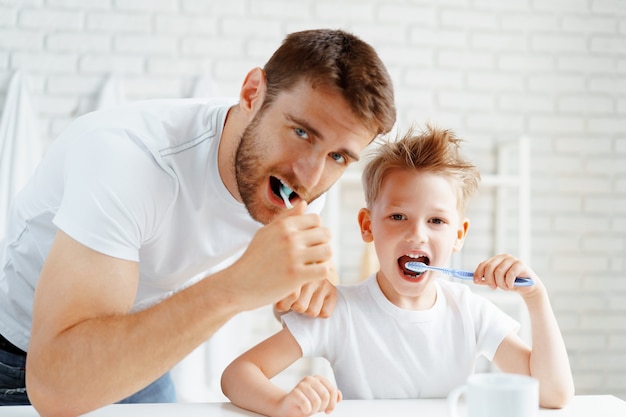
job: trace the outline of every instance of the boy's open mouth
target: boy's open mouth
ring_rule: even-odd
[[[398,260],[398,264],[402,270],[405,275],[413,277],[416,277],[422,274],[424,272],[415,272],[406,268],[405,265],[409,262],[421,262],[429,266],[429,259],[427,256],[407,255],[402,255]]]

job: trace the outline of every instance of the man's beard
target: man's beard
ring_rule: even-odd
[[[258,222],[265,224],[269,223],[282,209],[277,206],[264,204],[261,199],[255,198],[255,194],[264,183],[269,180],[269,176],[275,176],[287,181],[300,198],[310,203],[322,195],[327,189],[312,196],[298,184],[291,172],[282,172],[277,169],[273,171],[268,169],[263,163],[270,150],[263,151],[263,141],[259,135],[259,127],[265,109],[261,109],[244,130],[235,154],[235,176],[240,196],[251,217]]]
[[[235,175],[239,193],[246,208],[253,219],[264,224],[269,223],[275,215],[279,212],[279,208],[267,208],[259,199],[255,198],[255,194],[258,190],[266,177],[262,174],[263,168],[262,162],[264,158],[263,153],[258,151],[262,142],[259,137],[258,133],[258,129],[263,111],[261,110],[255,116],[245,129],[240,140],[235,156]]]

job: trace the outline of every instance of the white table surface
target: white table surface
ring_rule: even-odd
[[[90,417],[141,417],[145,416],[156,417],[246,417],[258,416],[258,414],[243,410],[229,403],[215,403],[143,404],[110,405],[84,415]],[[388,416],[399,417],[447,417],[447,407],[445,399],[424,399],[422,400],[348,400],[340,402],[335,410],[330,416],[335,417],[384,417]],[[596,396],[576,396],[568,406],[559,410],[539,409],[538,417],[626,417],[626,402],[614,396],[608,395],[598,395]],[[38,417],[38,413],[31,406],[7,406],[0,408],[0,417]],[[461,415],[465,415],[463,402],[461,402]],[[321,412],[318,416],[326,416]]]

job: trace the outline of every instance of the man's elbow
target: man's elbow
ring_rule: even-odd
[[[69,402],[63,394],[56,391],[51,383],[47,382],[41,377],[36,365],[31,365],[26,367],[26,387],[29,400],[41,417],[71,417],[79,414],[71,409]]]

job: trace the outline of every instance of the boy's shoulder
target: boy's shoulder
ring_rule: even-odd
[[[363,298],[368,291],[368,280],[360,282],[353,284],[341,284],[336,286],[337,290],[337,304],[350,304],[358,300]]]
[[[356,297],[357,298],[363,297],[366,294],[371,293],[372,290],[379,288],[376,279],[376,274],[373,274],[364,280],[353,284],[343,284],[337,285],[338,295],[340,298],[349,299]]]

